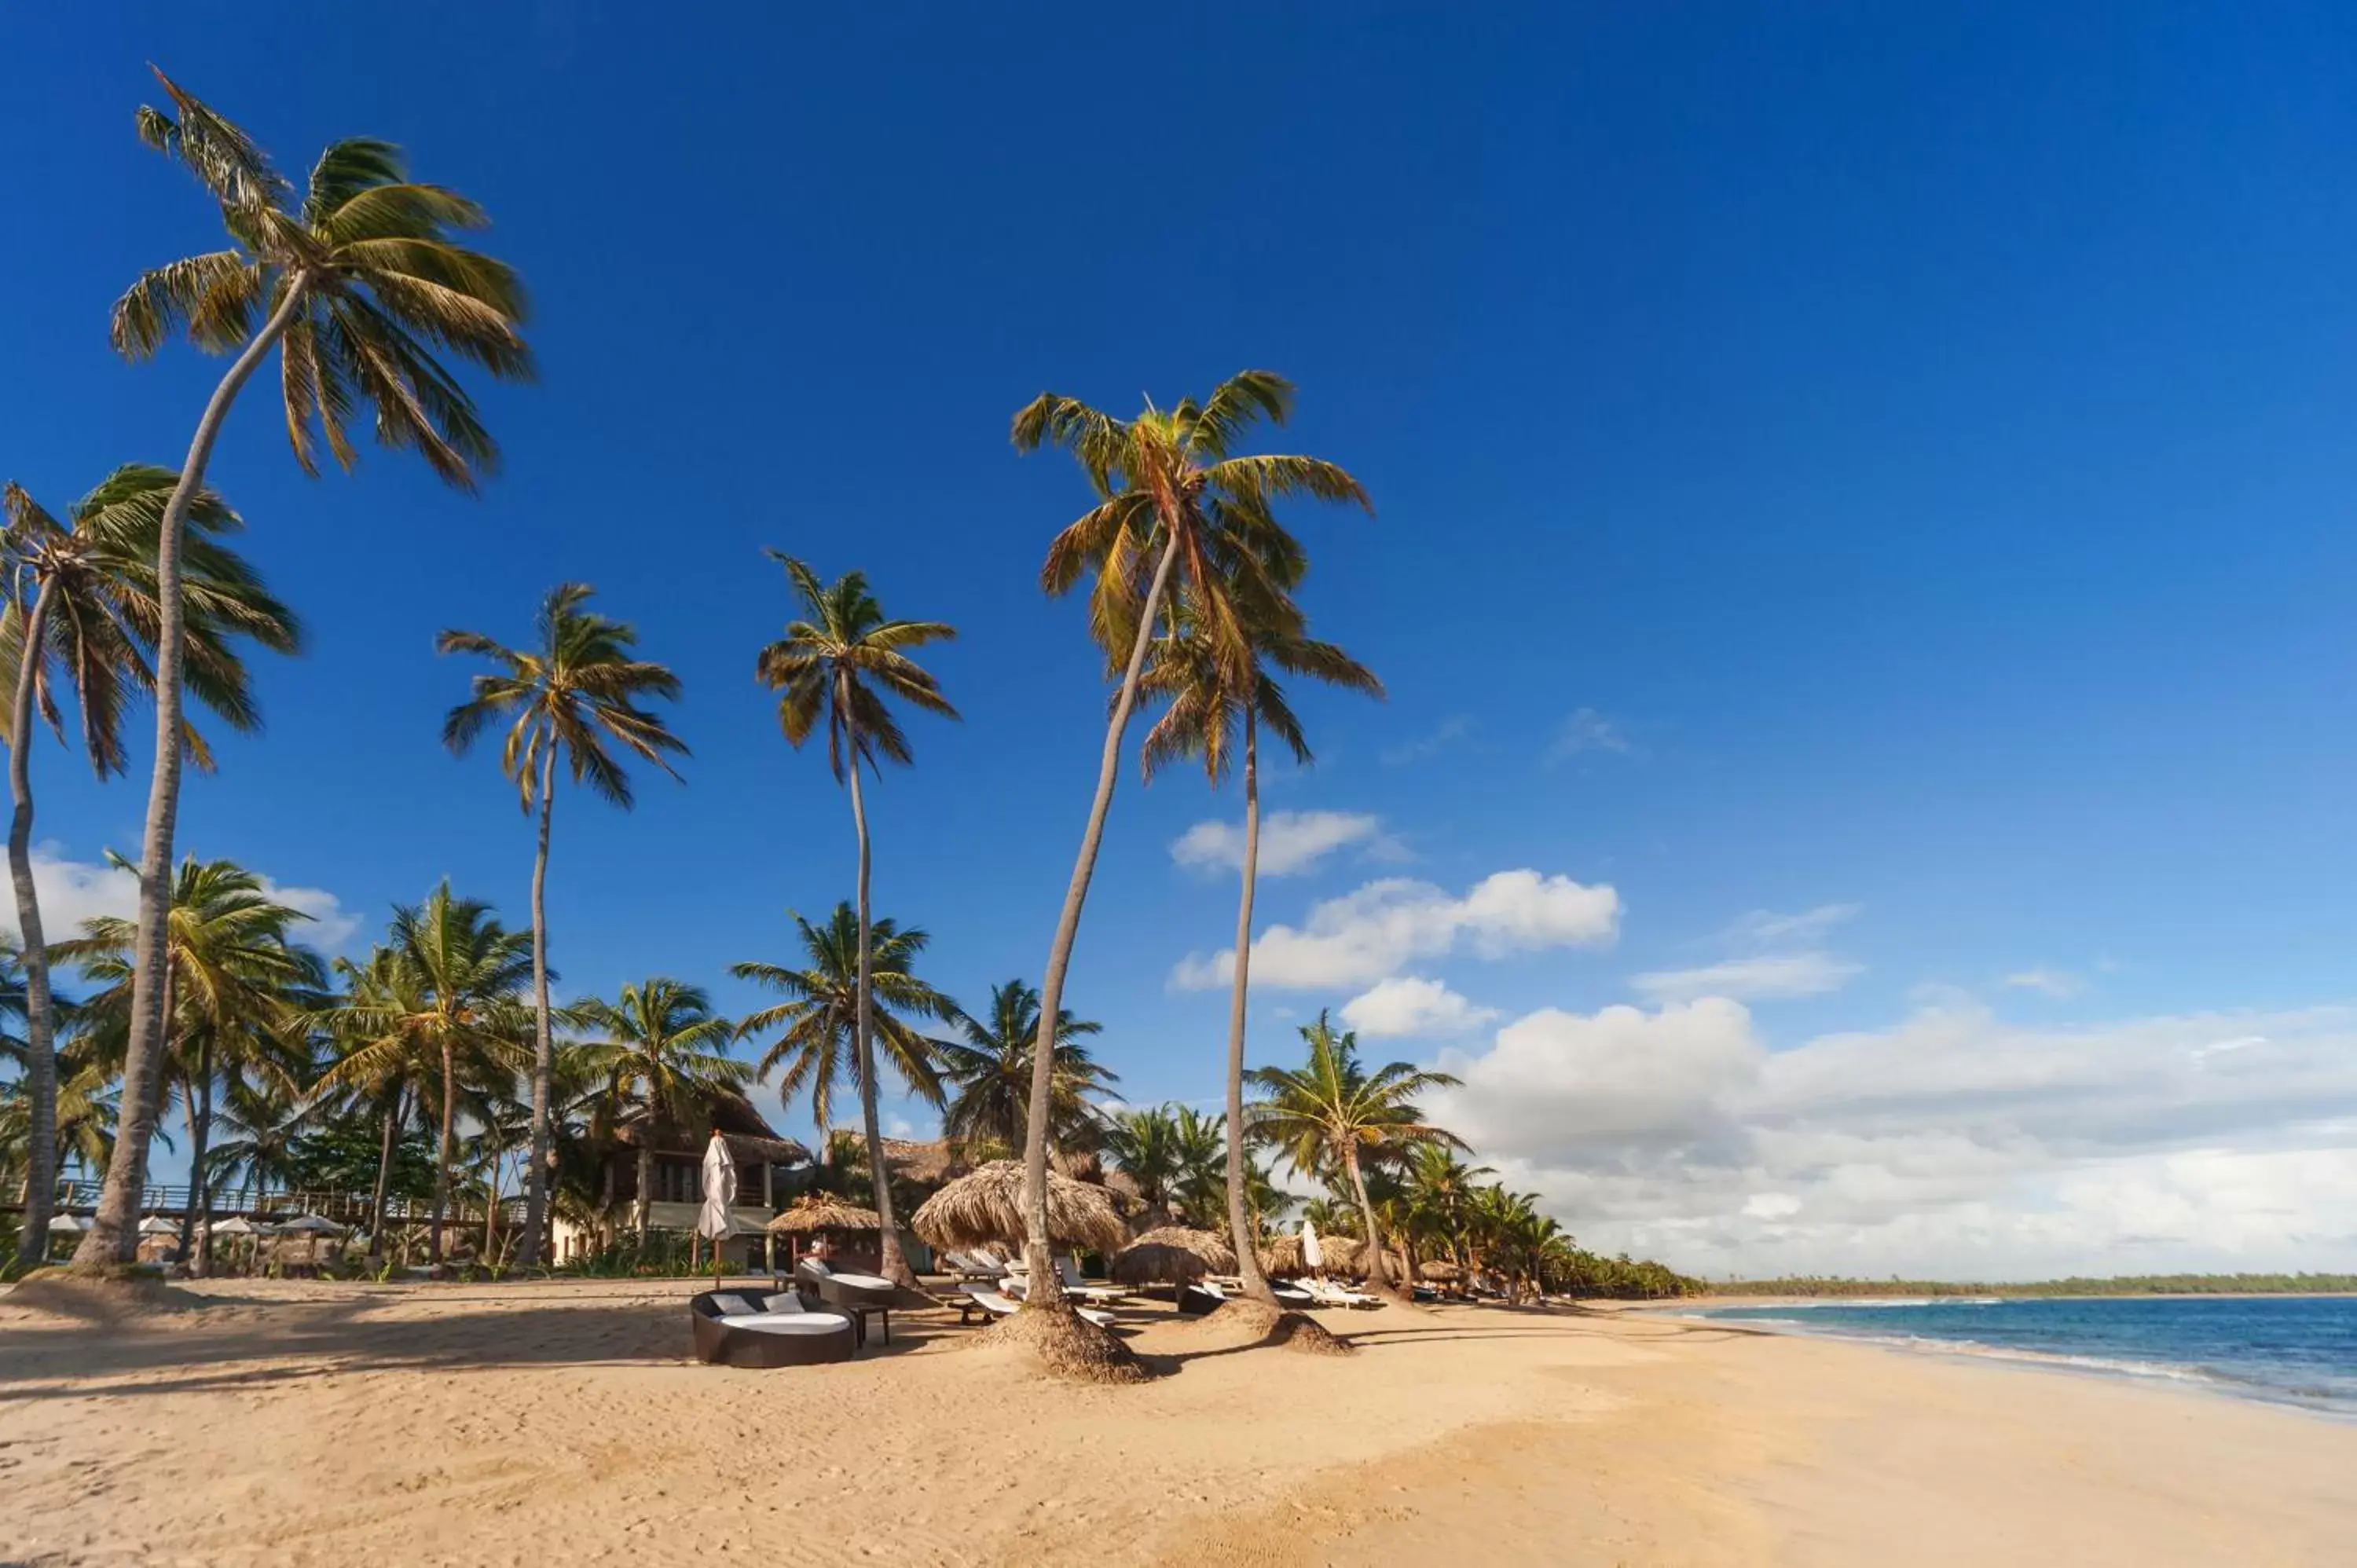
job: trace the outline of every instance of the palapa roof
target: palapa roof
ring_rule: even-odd
[[[1116,1255],[1110,1263],[1111,1275],[1119,1284],[1136,1285],[1153,1283],[1188,1283],[1209,1273],[1230,1273],[1237,1268],[1237,1256],[1228,1240],[1215,1232],[1176,1226],[1166,1226],[1146,1232]]]
[[[1457,1264],[1448,1260],[1430,1260],[1418,1264],[1418,1273],[1423,1280],[1432,1283],[1450,1283],[1462,1279],[1464,1271]]]
[[[701,1156],[712,1131],[719,1131],[731,1155],[740,1165],[759,1164],[796,1165],[809,1161],[811,1153],[800,1143],[780,1135],[744,1096],[726,1095],[716,1098],[700,1125],[657,1124],[652,1134],[652,1146],[656,1153]],[[621,1144],[634,1149],[649,1139],[647,1118],[640,1113],[617,1124],[612,1136]]]
[[[935,1248],[962,1250],[981,1246],[1021,1244],[1027,1236],[1023,1209],[1024,1167],[1018,1160],[990,1161],[970,1174],[952,1180],[916,1210],[909,1223],[920,1239]],[[1127,1231],[1105,1190],[1049,1170],[1048,1197],[1050,1240],[1057,1244],[1110,1252],[1127,1242]]]
[[[770,1232],[804,1234],[825,1230],[880,1230],[881,1219],[876,1211],[849,1204],[827,1195],[811,1194],[774,1217],[766,1227]]]
[[[880,1139],[886,1164],[893,1172],[913,1182],[929,1185],[944,1180],[960,1164],[947,1140],[914,1141],[887,1137]]]

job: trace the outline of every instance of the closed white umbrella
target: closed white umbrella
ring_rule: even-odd
[[[737,1174],[734,1159],[719,1132],[714,1132],[702,1162],[703,1201],[696,1222],[695,1231],[713,1244],[716,1281],[720,1275],[721,1242],[738,1230],[730,1209],[737,1194]]]
[[[1323,1250],[1313,1223],[1305,1217],[1300,1229],[1302,1262],[1304,1268],[1315,1272],[1324,1266]]]

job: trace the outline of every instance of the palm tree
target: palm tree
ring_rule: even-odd
[[[687,755],[687,747],[658,718],[637,705],[640,697],[676,699],[680,682],[667,667],[634,658],[635,629],[585,608],[595,590],[586,584],[567,583],[549,591],[536,615],[537,647],[528,651],[511,650],[479,633],[451,629],[437,638],[437,651],[480,654],[501,665],[501,671],[474,676],[470,699],[448,712],[442,736],[452,752],[462,754],[493,719],[511,716],[501,757],[502,769],[518,787],[522,810],[539,812],[532,899],[535,1037],[531,1091],[532,1112],[525,1219],[518,1262],[527,1268],[536,1262],[545,1226],[547,1181],[551,1155],[550,1107],[554,1053],[549,994],[544,896],[558,755],[562,752],[574,782],[628,811],[633,802],[629,776],[607,748],[609,740],[678,779],[665,754]]]
[[[737,1026],[713,1013],[705,990],[668,977],[654,977],[640,984],[624,984],[616,1004],[593,999],[579,1008],[580,1026],[604,1034],[603,1039],[581,1043],[579,1066],[607,1081],[614,1103],[631,1102],[642,1119],[637,1155],[636,1230],[643,1241],[648,1230],[654,1145],[658,1133],[687,1126],[706,1114],[716,1099],[738,1093],[751,1074],[750,1067],[725,1054]]]
[[[857,964],[854,1051],[881,1238],[881,1266],[885,1275],[903,1283],[915,1283],[899,1247],[872,1070],[873,998],[870,918],[871,846],[861,778],[862,763],[880,776],[879,755],[906,767],[912,754],[886,699],[894,696],[929,712],[955,720],[957,710],[942,695],[935,678],[909,657],[909,650],[956,636],[945,623],[886,619],[862,573],[851,572],[824,586],[805,563],[772,549],[767,553],[782,565],[809,619],[798,619],[757,655],[757,680],[780,693],[779,717],[788,741],[799,749],[824,720],[830,767],[839,783],[847,782],[857,843]]]
[[[778,1033],[755,1069],[762,1079],[782,1068],[778,1089],[784,1102],[806,1091],[822,1139],[833,1132],[833,1090],[845,1074],[845,1047],[855,1044],[864,1009],[871,1030],[871,1051],[852,1054],[848,1068],[861,1099],[885,1271],[896,1280],[909,1274],[897,1240],[877,1122],[875,1058],[878,1053],[909,1089],[932,1107],[945,1103],[937,1060],[941,1044],[911,1028],[901,1015],[953,1023],[963,1015],[953,1000],[915,976],[912,966],[930,940],[922,929],[901,930],[889,918],[863,922],[847,901],[837,906],[824,928],[793,914],[808,967],[797,970],[757,961],[731,965],[732,975],[784,993],[791,999],[748,1015],[737,1027],[741,1036]]]
[[[498,451],[465,389],[436,353],[455,354],[498,378],[530,379],[533,362],[518,328],[526,310],[522,287],[511,268],[450,237],[489,223],[481,208],[447,188],[407,181],[401,150],[385,141],[350,138],[327,146],[300,196],[246,133],[157,71],[173,110],[141,107],[136,126],[144,142],[186,166],[216,201],[231,245],[145,272],[114,305],[110,332],[115,349],[135,361],[151,356],[181,328],[201,350],[236,353],[206,405],[159,523],[156,560],[156,750],[140,866],[139,938],[124,1096],[130,1117],[111,1159],[96,1219],[75,1255],[85,1265],[127,1262],[135,1255],[136,1216],[154,1124],[141,1113],[164,1047],[164,936],[180,779],[184,647],[182,535],[222,424],[242,389],[274,348],[280,350],[285,423],[297,463],[315,473],[318,441],[348,469],[356,456],[347,426],[370,409],[380,443],[417,449],[442,479],[464,490],[497,466]]]
[[[36,710],[64,740],[59,684],[77,700],[82,746],[102,780],[127,765],[120,722],[127,686],[152,686],[152,652],[160,614],[154,588],[156,554],[164,505],[177,479],[167,469],[127,464],[113,471],[59,521],[16,483],[1,490],[0,565],[5,569],[7,603],[0,614],[0,676],[12,694],[7,730],[13,803],[8,853],[21,932],[25,933],[32,1172],[25,1229],[27,1250],[44,1254],[56,1174],[56,1010],[30,852],[35,814],[30,767]],[[217,495],[206,489],[190,502],[184,581],[184,655],[188,684],[198,699],[236,730],[254,730],[261,721],[233,637],[248,636],[274,651],[296,652],[301,636],[295,615],[269,594],[247,562],[219,541],[243,524]],[[210,753],[193,726],[185,726],[185,743],[200,768],[210,768]]]
[[[984,1147],[1013,1152],[1022,1148],[1028,1113],[1032,1057],[1039,1031],[1039,993],[1019,978],[994,986],[985,1018],[962,1015],[956,1022],[964,1039],[936,1042],[942,1061],[942,1075],[954,1086],[943,1120],[944,1136],[970,1161]],[[1058,1149],[1079,1153],[1100,1134],[1103,1114],[1085,1096],[1106,1090],[1119,1076],[1095,1060],[1081,1038],[1101,1033],[1101,1024],[1077,1019],[1068,1008],[1057,1018],[1051,1133]]]
[[[1169,1107],[1157,1105],[1120,1111],[1112,1117],[1104,1135],[1103,1151],[1115,1165],[1129,1176],[1158,1224],[1170,1217],[1169,1200],[1182,1171],[1178,1123]]]
[[[1228,1150],[1224,1122],[1182,1103],[1172,1107],[1178,1168],[1173,1192],[1178,1212],[1188,1225],[1210,1230],[1223,1222],[1227,1180]]]
[[[167,926],[165,999],[169,1027],[161,1070],[147,1079],[156,1103],[124,1106],[126,1112],[154,1123],[167,1088],[178,1090],[190,1136],[190,1184],[176,1256],[185,1261],[198,1227],[210,1219],[210,1178],[208,1158],[216,1090],[223,1073],[275,1075],[291,1088],[308,1058],[309,1046],[300,1028],[325,983],[325,961],[293,940],[293,931],[312,917],[272,897],[260,875],[228,860],[200,862],[190,854],[174,877]],[[82,1006],[94,1047],[102,1059],[119,1063],[128,1055],[135,991],[136,924],[121,917],[99,917],[84,921],[81,938],[53,945],[51,957],[75,965],[98,988]]]
[[[339,959],[334,967],[346,993],[327,1016],[333,1056],[313,1093],[367,1112],[379,1125],[380,1144],[371,1194],[369,1259],[382,1257],[389,1184],[396,1144],[422,1108],[436,1054],[417,1031],[385,1027],[386,1020],[419,1016],[430,1009],[424,974],[402,950],[378,944],[361,964]]]
[[[1491,1166],[1465,1165],[1448,1146],[1429,1143],[1411,1150],[1405,1173],[1410,1205],[1418,1223],[1448,1244],[1453,1261],[1462,1267],[1467,1262],[1465,1238],[1478,1178],[1494,1174]]]
[[[396,908],[387,944],[414,975],[400,988],[356,993],[327,1010],[321,1023],[356,1043],[323,1076],[323,1086],[339,1087],[383,1081],[398,1063],[424,1058],[433,1064],[440,1099],[436,1189],[430,1220],[430,1253],[436,1263],[442,1262],[445,1221],[451,1195],[457,1118],[463,1084],[511,1076],[531,1053],[524,1043],[533,1016],[517,995],[533,972],[530,936],[505,929],[484,901],[454,897],[446,880],[420,905]]]
[[[1306,621],[1289,599],[1281,596],[1262,605],[1263,617],[1243,623],[1241,652],[1225,650],[1188,605],[1174,618],[1169,634],[1157,640],[1142,687],[1168,704],[1142,746],[1141,773],[1149,782],[1157,767],[1183,757],[1199,757],[1215,789],[1232,763],[1240,733],[1245,814],[1225,1073],[1226,1112],[1232,1134],[1227,1141],[1227,1221],[1246,1294],[1275,1306],[1276,1298],[1258,1263],[1246,1197],[1243,1126],[1243,1081],[1250,957],[1261,823],[1257,754],[1259,731],[1265,725],[1304,767],[1314,760],[1299,722],[1271,668],[1380,697],[1383,689],[1375,676],[1338,646],[1306,637]]]
[[[1424,1121],[1413,1097],[1433,1089],[1457,1086],[1458,1079],[1394,1061],[1369,1073],[1359,1061],[1354,1033],[1334,1031],[1323,1011],[1314,1024],[1299,1030],[1309,1050],[1303,1069],[1258,1068],[1250,1076],[1266,1097],[1247,1109],[1248,1123],[1255,1133],[1276,1144],[1297,1171],[1340,1173],[1359,1210],[1365,1241],[1371,1286],[1383,1293],[1392,1290],[1379,1229],[1362,1169],[1365,1151],[1402,1152],[1424,1143],[1465,1147],[1454,1134]]]
[[[1358,481],[1337,465],[1303,456],[1235,455],[1234,442],[1263,418],[1282,425],[1291,407],[1292,384],[1272,372],[1248,370],[1222,383],[1200,405],[1189,398],[1168,412],[1149,406],[1132,421],[1117,420],[1074,398],[1046,392],[1016,414],[1011,434],[1018,451],[1053,443],[1073,454],[1102,499],[1054,540],[1040,575],[1046,591],[1060,596],[1092,571],[1091,628],[1108,660],[1123,671],[1107,727],[1093,801],[1051,946],[1042,986],[1041,1036],[1036,1051],[1026,1146],[1027,1261],[1035,1284],[1028,1303],[1056,1309],[1064,1305],[1050,1260],[1047,1207],[1047,1155],[1053,1097],[1051,1022],[1060,1014],[1065,980],[1118,774],[1121,748],[1139,687],[1149,639],[1175,573],[1216,645],[1232,650],[1241,646],[1241,626],[1264,618],[1266,603],[1299,576],[1300,547],[1275,520],[1273,502],[1297,494],[1372,507]]]

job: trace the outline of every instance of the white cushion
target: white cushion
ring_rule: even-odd
[[[877,1276],[864,1273],[834,1273],[830,1277],[836,1283],[862,1289],[890,1290],[895,1288],[889,1280]]]
[[[760,1310],[762,1315],[805,1315],[807,1310],[798,1294],[791,1290],[773,1293],[768,1296]]]
[[[1100,1326],[1111,1327],[1116,1320],[1114,1315],[1109,1312],[1082,1308],[1076,1308],[1077,1314],[1083,1318]]]
[[[850,1333],[852,1326],[847,1319],[830,1314],[761,1313],[726,1315],[716,1320],[726,1327],[770,1333],[809,1334]]]
[[[741,1315],[752,1313],[756,1308],[743,1296],[736,1294],[719,1294],[712,1297],[713,1303],[720,1314],[726,1315],[731,1314]]]

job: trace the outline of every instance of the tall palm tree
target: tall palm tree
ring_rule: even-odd
[[[1250,1075],[1265,1097],[1246,1110],[1254,1133],[1278,1144],[1297,1171],[1339,1173],[1361,1212],[1371,1286],[1383,1293],[1392,1289],[1375,1213],[1363,1172],[1362,1157],[1368,1151],[1402,1152],[1425,1143],[1465,1147],[1454,1133],[1425,1122],[1413,1098],[1432,1089],[1457,1086],[1458,1079],[1394,1061],[1369,1073],[1359,1061],[1354,1033],[1334,1031],[1323,1011],[1314,1024],[1299,1030],[1309,1050],[1306,1065],[1299,1069],[1260,1067]]]
[[[414,982],[385,993],[355,993],[327,1010],[321,1023],[356,1042],[322,1077],[329,1087],[381,1081],[396,1062],[424,1058],[433,1063],[440,1101],[435,1197],[430,1219],[430,1253],[437,1264],[444,1258],[444,1230],[451,1195],[458,1106],[464,1085],[511,1076],[529,1060],[533,1012],[518,995],[533,971],[529,935],[505,929],[484,901],[455,897],[446,880],[421,905],[396,907],[387,942]]]
[[[604,1036],[578,1046],[579,1065],[606,1080],[613,1101],[633,1105],[642,1121],[638,1146],[635,1229],[642,1240],[648,1232],[655,1134],[688,1126],[707,1113],[716,1099],[738,1092],[752,1074],[749,1066],[726,1054],[737,1026],[712,1012],[708,994],[701,988],[667,977],[653,977],[639,984],[624,984],[616,1004],[594,999],[579,1007],[579,1025]]]
[[[27,1250],[45,1252],[56,1176],[54,1044],[57,1026],[48,961],[30,854],[34,820],[31,761],[36,711],[65,739],[59,686],[76,699],[82,746],[101,779],[126,767],[121,724],[127,687],[152,687],[152,651],[161,613],[153,586],[162,512],[177,477],[159,467],[128,464],[113,470],[59,521],[14,482],[0,491],[6,529],[0,535],[0,566],[6,574],[6,604],[0,611],[0,679],[12,694],[7,725],[13,806],[8,849],[20,930],[25,933],[32,1173],[25,1228]],[[251,565],[219,540],[243,524],[216,493],[205,489],[190,502],[184,581],[184,657],[188,688],[233,729],[254,730],[261,722],[233,638],[244,635],[278,652],[296,652],[301,634],[294,613],[270,595]],[[184,725],[185,743],[199,768],[210,769],[210,755],[199,733]]]
[[[190,1135],[190,1184],[177,1255],[185,1260],[197,1229],[209,1219],[210,1173],[208,1162],[215,1093],[222,1073],[274,1075],[291,1087],[309,1057],[300,1021],[318,1004],[326,973],[324,961],[294,940],[295,930],[312,917],[270,897],[262,876],[229,860],[200,861],[185,857],[174,879],[167,923],[165,997],[168,1027],[162,1069],[147,1079],[157,1103],[124,1110],[154,1122],[167,1088],[178,1090]],[[136,923],[117,916],[86,919],[80,938],[53,945],[52,957],[74,965],[97,988],[82,1007],[96,1052],[112,1063],[128,1056],[135,989]]]
[[[313,1093],[315,1098],[366,1112],[379,1125],[379,1150],[371,1192],[369,1259],[381,1259],[384,1248],[389,1183],[397,1142],[422,1110],[436,1052],[417,1031],[384,1027],[387,1020],[420,1015],[430,1008],[425,975],[402,950],[380,944],[360,963],[339,959],[334,967],[345,993],[326,1015],[331,1057]]]
[[[944,1136],[970,1160],[984,1147],[1013,1152],[1021,1149],[1028,1120],[1032,1054],[1039,1032],[1039,993],[1019,977],[994,987],[985,1017],[961,1015],[957,1022],[963,1039],[937,1041],[944,1076],[954,1087],[943,1120]],[[1119,1076],[1095,1060],[1082,1039],[1101,1033],[1100,1023],[1078,1019],[1066,1008],[1057,1019],[1051,1133],[1057,1148],[1076,1154],[1098,1136],[1103,1117],[1086,1095],[1106,1090]]]
[[[401,150],[385,141],[350,138],[327,146],[300,196],[246,133],[157,71],[172,109],[140,108],[135,124],[144,142],[186,166],[217,204],[231,246],[167,263],[138,277],[113,308],[112,342],[129,360],[146,359],[180,329],[202,350],[236,353],[207,403],[160,521],[156,558],[156,750],[141,859],[138,951],[125,1089],[128,1120],[110,1161],[99,1210],[75,1257],[89,1265],[130,1261],[153,1124],[141,1114],[164,1041],[164,940],[180,778],[184,650],[182,535],[221,427],[240,392],[274,349],[280,350],[283,412],[296,459],[315,473],[319,440],[344,467],[355,460],[349,424],[371,410],[380,443],[417,449],[442,479],[464,490],[497,466],[498,451],[462,384],[436,354],[457,355],[498,378],[530,379],[533,361],[518,328],[525,314],[524,292],[510,267],[452,239],[490,220],[480,207],[447,188],[408,181]]]
[[[1103,1153],[1129,1177],[1158,1223],[1170,1216],[1169,1202],[1181,1173],[1181,1154],[1178,1123],[1168,1105],[1135,1107],[1116,1112],[1110,1120],[1103,1140]]]
[[[1275,670],[1380,697],[1383,689],[1375,676],[1338,646],[1307,637],[1305,618],[1286,596],[1262,600],[1257,617],[1242,622],[1242,650],[1224,647],[1188,603],[1173,618],[1169,633],[1157,640],[1142,687],[1168,704],[1142,744],[1141,774],[1149,781],[1158,767],[1183,757],[1200,758],[1214,789],[1223,780],[1241,745],[1245,815],[1225,1072],[1227,1137],[1227,1221],[1246,1294],[1275,1306],[1276,1298],[1259,1264],[1247,1200],[1243,1120],[1243,1082],[1250,960],[1261,822],[1258,768],[1258,733],[1265,725],[1304,767],[1315,758]]]
[[[551,1153],[550,1112],[554,1051],[548,983],[545,886],[558,758],[561,752],[574,782],[628,811],[633,802],[629,776],[607,747],[609,741],[677,778],[666,754],[686,756],[687,748],[658,717],[637,705],[640,698],[676,699],[680,684],[669,668],[634,657],[635,629],[584,607],[595,591],[586,584],[567,583],[549,591],[536,615],[537,647],[512,650],[483,634],[450,628],[437,638],[437,651],[479,654],[501,666],[500,671],[474,676],[471,697],[447,714],[442,735],[450,750],[462,755],[493,719],[509,718],[501,768],[518,788],[522,810],[539,812],[532,899],[535,1042],[531,1078],[532,1114],[524,1228],[518,1260],[526,1268],[536,1262],[544,1229]]]
[[[1462,1267],[1467,1262],[1465,1238],[1478,1178],[1494,1174],[1489,1165],[1467,1165],[1448,1146],[1430,1143],[1412,1150],[1405,1174],[1411,1205],[1421,1224],[1448,1245],[1453,1261]]]
[[[909,1089],[933,1107],[945,1103],[937,1060],[940,1043],[916,1031],[902,1015],[952,1023],[962,1015],[954,1001],[914,975],[913,965],[930,940],[921,929],[900,929],[889,918],[863,922],[848,902],[838,904],[824,928],[793,914],[808,966],[799,970],[761,962],[732,964],[731,975],[787,994],[789,1000],[749,1015],[737,1026],[741,1036],[778,1033],[755,1069],[759,1079],[783,1069],[777,1086],[783,1101],[807,1091],[822,1139],[833,1132],[833,1091],[846,1071],[845,1048],[857,1039],[864,1014],[870,1030],[870,1052],[851,1052],[848,1069],[860,1096],[886,1273],[898,1280],[909,1273],[897,1240],[877,1112],[876,1058],[879,1054]]]
[[[1228,1145],[1223,1121],[1182,1103],[1172,1107],[1178,1168],[1173,1192],[1178,1212],[1189,1225],[1208,1230],[1224,1221],[1227,1182]]]
[[[882,1273],[899,1283],[915,1283],[899,1247],[872,1069],[873,997],[870,918],[871,841],[864,800],[862,765],[880,775],[879,757],[907,766],[913,757],[887,699],[897,698],[942,717],[959,717],[932,676],[909,656],[910,650],[956,636],[945,623],[887,619],[862,574],[855,570],[824,585],[805,563],[772,549],[767,553],[782,565],[808,618],[791,622],[783,638],[764,647],[757,657],[756,678],[780,693],[779,714],[784,736],[798,749],[824,722],[830,767],[839,784],[847,782],[857,846],[856,892],[857,965],[854,1048],[877,1211],[880,1219]]]
[[[1193,399],[1123,422],[1073,398],[1045,392],[1014,416],[1011,437],[1019,451],[1053,444],[1074,455],[1101,499],[1054,540],[1041,572],[1043,588],[1060,596],[1092,571],[1092,631],[1120,679],[1103,747],[1095,792],[1043,977],[1041,1036],[1035,1056],[1026,1146],[1026,1253],[1034,1287],[1028,1304],[1060,1310],[1065,1305],[1051,1265],[1047,1210],[1047,1156],[1053,1098],[1051,1022],[1060,1013],[1065,980],[1117,778],[1121,749],[1139,687],[1149,639],[1175,574],[1216,643],[1232,650],[1241,644],[1241,629],[1300,575],[1302,551],[1273,514],[1276,499],[1299,495],[1372,507],[1360,483],[1339,466],[1306,456],[1236,455],[1234,443],[1262,419],[1282,425],[1289,412],[1294,388],[1273,371],[1245,371],[1222,383],[1200,405]]]

